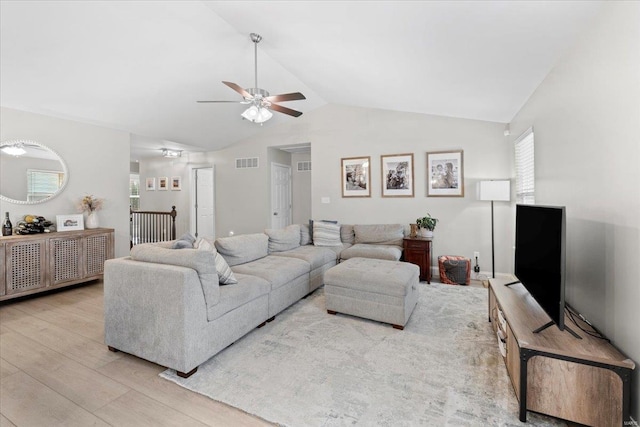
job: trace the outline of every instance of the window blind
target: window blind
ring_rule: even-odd
[[[517,203],[526,204],[535,204],[535,186],[534,135],[533,128],[528,128],[515,142],[515,155],[516,177],[516,199]]]
[[[27,201],[39,201],[51,196],[57,191],[63,182],[64,172],[58,171],[37,170],[33,169],[27,169]]]

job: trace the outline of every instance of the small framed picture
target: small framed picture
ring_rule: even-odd
[[[158,180],[158,190],[160,191],[164,191],[168,190],[168,184],[169,186],[168,178],[166,177],[159,177]]]
[[[382,197],[414,197],[414,184],[413,157],[412,153],[403,154],[381,155],[381,161],[382,191]]]
[[[463,150],[458,151],[436,152],[427,153],[427,196],[432,197],[464,197],[464,180],[463,157]]]
[[[70,215],[56,215],[56,221],[57,225],[56,230],[61,231],[84,230],[84,218],[82,214],[72,214]]]
[[[146,178],[146,190],[149,191],[155,191],[156,187],[156,181],[155,177],[150,177],[152,178]]]
[[[181,189],[181,177],[172,177],[171,180],[171,190],[176,191],[180,191]]]
[[[342,197],[371,197],[370,168],[370,157],[354,157],[350,158],[341,158],[341,175]]]

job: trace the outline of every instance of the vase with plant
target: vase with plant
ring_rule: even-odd
[[[417,228],[418,226],[418,234],[420,237],[433,238],[433,232],[439,219],[433,218],[428,212],[427,215],[423,217],[416,220]]]
[[[87,195],[80,200],[79,209],[82,212],[87,212],[87,217],[85,223],[86,228],[91,229],[99,227],[99,221],[97,211],[102,208],[103,200],[95,197],[92,195]]]

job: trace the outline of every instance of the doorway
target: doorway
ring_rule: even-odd
[[[192,168],[192,176],[191,217],[191,232],[196,237],[215,237],[215,212],[214,181],[214,172],[213,167]]]
[[[278,229],[283,228],[291,224],[291,166],[275,163],[271,163],[271,228]]]

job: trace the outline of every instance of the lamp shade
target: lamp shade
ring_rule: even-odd
[[[510,180],[491,180],[487,181],[480,181],[478,185],[478,196],[479,200],[488,201],[510,201]]]

